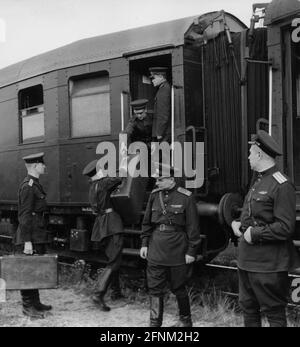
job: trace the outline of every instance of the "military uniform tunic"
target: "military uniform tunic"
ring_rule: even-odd
[[[198,245],[200,244],[200,236],[197,211],[195,202],[189,191],[175,186],[172,190],[154,190],[151,195],[148,202],[143,222],[142,231],[142,247],[148,247],[148,263],[165,266],[177,266],[186,264],[185,259],[185,254],[196,257]]]
[[[113,190],[122,182],[122,178],[105,177],[99,180],[92,181],[89,192],[89,200],[93,211],[96,216],[92,232],[91,241],[97,242],[101,242],[101,246],[104,248],[104,252],[107,258],[106,266],[104,270],[98,278],[95,294],[98,295],[102,295],[106,292],[109,285],[111,282],[113,288],[118,287],[118,272],[121,262],[124,237],[123,223],[119,214],[113,210],[110,196]]]
[[[38,179],[32,176],[28,175],[20,185],[18,196],[18,214],[19,226],[16,235],[16,245],[21,245],[25,242],[31,242],[37,244],[47,243],[47,238],[45,214],[48,208],[47,207],[46,195]]]
[[[162,136],[162,140],[160,141],[164,141],[171,142],[171,89],[170,84],[166,81],[160,85],[157,92],[155,97],[152,132],[152,137],[155,138],[158,136]]]
[[[129,143],[134,142],[143,142],[147,144],[151,144],[152,118],[149,114],[142,120],[138,119],[135,115],[131,118],[124,131],[128,136],[128,141]]]
[[[296,218],[296,211],[295,190],[293,185],[289,179],[278,171],[275,166],[264,172],[258,175],[245,200],[241,217],[241,230],[245,232],[250,225],[251,229],[252,244],[247,243],[242,235],[239,245],[238,265],[240,269],[253,272],[269,273],[287,271],[293,267],[293,261],[295,258],[295,251],[292,240]]]
[[[112,209],[112,206],[110,196],[112,192],[117,186],[121,184],[122,180],[121,178],[115,178],[105,177],[101,179],[92,182],[90,187],[89,196],[90,203],[94,213],[97,214],[93,228],[91,240],[93,241],[100,242],[107,237],[110,236],[121,233],[123,233],[123,226],[121,218],[117,212],[113,211],[106,213],[107,210]]]

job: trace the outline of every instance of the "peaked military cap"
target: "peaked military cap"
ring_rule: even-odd
[[[168,70],[168,68],[166,67],[151,67],[150,66],[149,71],[151,75],[158,74],[166,74]]]
[[[172,177],[174,176],[175,172],[179,171],[178,170],[172,166],[168,165],[169,164],[160,163],[156,162],[155,164],[154,162],[155,167],[155,171],[152,175],[153,178]]]
[[[134,110],[141,110],[145,108],[149,100],[147,99],[138,99],[136,100],[131,102],[130,104]]]
[[[89,177],[92,177],[96,175],[97,171],[96,167],[97,165],[98,160],[96,160],[98,159],[94,160],[86,165],[86,166],[83,170],[82,174]]]
[[[282,154],[281,150],[279,146],[275,140],[265,131],[261,130],[259,130],[257,134],[253,136],[253,137],[249,143],[249,144],[253,145],[257,145],[260,149],[268,155],[274,158],[277,156],[281,156]]]
[[[42,152],[40,153],[32,154],[24,157],[22,158],[25,162],[26,163],[30,164],[33,163],[44,163],[44,153]]]

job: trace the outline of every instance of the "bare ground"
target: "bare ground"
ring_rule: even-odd
[[[59,288],[55,290],[48,290],[40,291],[42,302],[53,304],[53,310],[46,315],[45,319],[32,320],[23,316],[22,311],[20,295],[18,291],[12,291],[7,294],[7,302],[2,304],[0,310],[0,326],[5,327],[147,327],[149,319],[148,303],[136,303],[132,302],[128,299],[114,302],[108,301],[112,309],[110,312],[101,312],[92,302],[86,294],[79,293],[72,289]],[[176,316],[167,312],[164,316],[164,326],[170,326],[176,322]],[[215,322],[208,323],[208,322],[195,321],[195,326],[213,326]]]
[[[149,303],[148,296],[144,288],[144,281],[140,273],[135,271],[129,275],[125,272],[121,277],[121,285],[126,298],[115,302],[106,301],[111,308],[110,312],[101,312],[90,299],[91,295],[95,288],[97,275],[103,270],[93,271],[90,266],[78,261],[72,266],[60,266],[59,277],[60,285],[58,289],[40,291],[41,301],[53,306],[53,310],[45,315],[45,319],[33,320],[22,315],[22,305],[19,291],[8,291],[5,303],[0,304],[0,327],[108,327],[147,327],[149,323]],[[192,305],[193,322],[195,327],[232,326],[242,326],[242,319],[235,311],[230,302],[220,296],[214,291],[207,294],[202,293],[209,291],[210,281],[204,281],[205,285],[202,290],[190,288],[189,294]],[[171,326],[177,322],[177,305],[174,295],[166,296],[163,326]]]

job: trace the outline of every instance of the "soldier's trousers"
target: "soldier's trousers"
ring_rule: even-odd
[[[103,243],[105,250],[105,254],[108,260],[107,264],[105,268],[98,278],[97,285],[95,293],[97,295],[104,295],[107,290],[110,283],[113,285],[118,286],[118,273],[121,263],[122,257],[122,253],[124,238],[124,234],[115,234],[104,239]]]
[[[33,306],[33,304],[39,301],[39,293],[38,289],[33,289],[29,290],[21,290],[20,293],[21,291],[22,302],[24,307],[28,307]],[[33,244],[33,249],[35,254],[37,254],[42,255],[46,253],[46,244]],[[15,253],[20,254],[24,254],[23,251],[24,249],[24,245],[18,245],[15,250]]]
[[[287,300],[289,289],[288,272],[268,273],[258,273],[250,272],[239,269],[239,301],[244,317],[244,324],[248,327],[257,327],[261,326],[261,314],[266,316],[271,327],[285,327],[287,324],[285,311],[287,304]]]
[[[187,295],[186,286],[187,282],[191,276],[192,268],[190,265],[183,265],[171,267],[169,266],[156,265],[148,262],[147,271],[147,280],[149,292],[151,296],[161,297],[167,292],[168,288],[168,282],[170,285],[170,289],[175,296],[179,297],[184,297]]]

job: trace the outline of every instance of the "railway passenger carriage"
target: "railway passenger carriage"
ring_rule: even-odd
[[[272,108],[272,127],[274,135],[286,151],[281,165],[289,175],[293,176],[298,189],[300,185],[299,156],[299,142],[296,138],[298,123],[298,72],[297,47],[289,42],[290,28],[285,30],[272,19],[268,19],[269,28],[254,28],[254,20],[249,30],[237,17],[221,11],[82,40],[5,68],[0,73],[0,208],[1,212],[0,237],[2,242],[10,240],[17,223],[17,189],[26,172],[21,158],[28,154],[41,151],[45,152],[48,173],[41,179],[47,193],[50,207],[49,214],[49,228],[52,244],[66,253],[69,249],[71,231],[84,231],[87,236],[91,230],[93,219],[88,203],[88,183],[82,175],[83,166],[96,157],[96,146],[103,141],[112,141],[118,149],[119,134],[124,128],[130,117],[130,101],[139,98],[149,98],[151,112],[155,91],[149,79],[148,68],[152,66],[167,66],[170,72],[168,78],[172,86],[172,133],[175,141],[205,142],[205,178],[203,186],[193,191],[197,200],[203,243],[199,256],[207,261],[227,247],[231,233],[229,226],[231,220],[238,214],[250,177],[247,159],[248,153],[247,139],[259,127],[267,127]],[[127,225],[127,237],[125,253],[131,255],[137,254],[139,225]],[[96,247],[90,244],[76,250],[91,254]],[[283,50],[278,36],[281,32],[286,43]],[[270,11],[280,1],[273,1],[269,7]],[[274,84],[269,90],[270,75]],[[289,70],[282,64],[291,65]],[[268,98],[270,89],[273,98]],[[282,80],[283,92],[279,87]],[[273,66],[268,63],[272,58]]]

